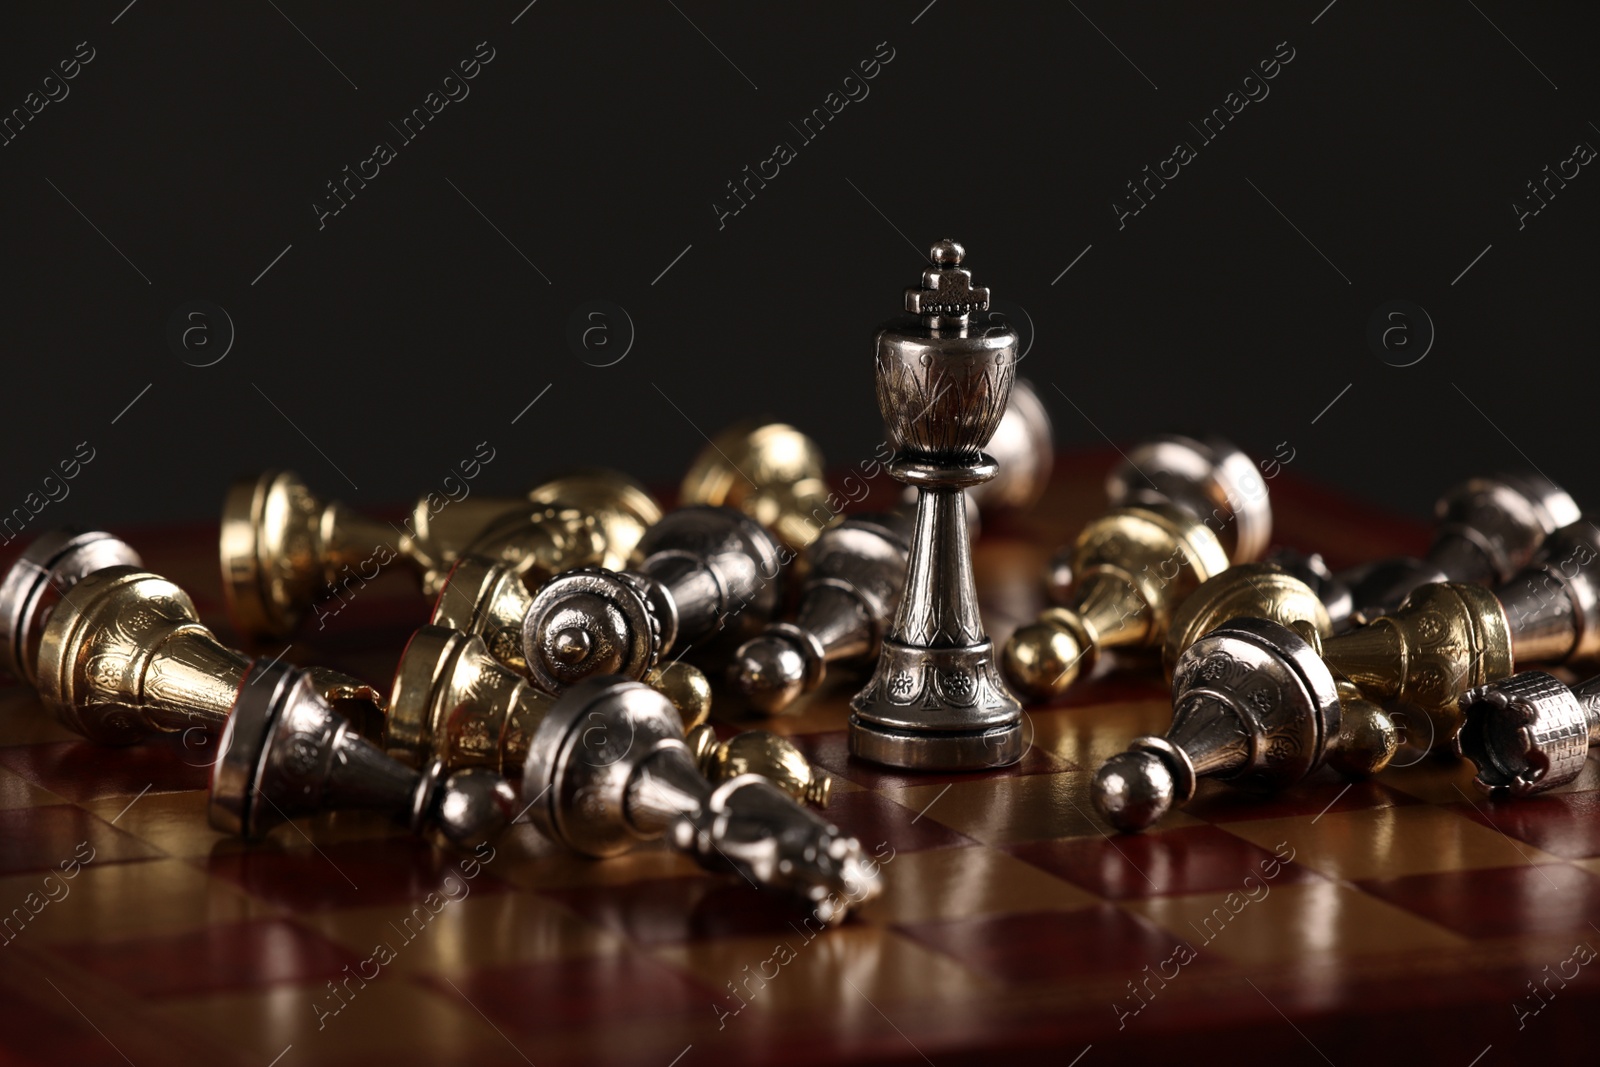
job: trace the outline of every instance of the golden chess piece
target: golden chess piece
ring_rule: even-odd
[[[251,661],[245,654],[223,646],[201,623],[189,594],[168,580],[132,566],[112,566],[82,577],[50,616],[40,643],[37,687],[42,702],[64,726],[96,742],[121,745],[138,742],[155,733],[199,731],[208,736],[221,732],[239,696]],[[324,702],[365,735],[378,736],[385,711],[380,693],[360,681],[327,668],[302,672]]]
[[[1018,693],[1035,702],[1064,693],[1109,648],[1158,647],[1166,638],[1175,608],[1202,583],[1228,568],[1228,553],[1206,523],[1186,510],[1170,505],[1117,507],[1086,526],[1072,546],[1070,568],[1076,579],[1065,605],[1046,609],[1036,622],[1019,628],[1005,644],[1002,661],[1006,679]]]
[[[394,561],[416,575],[425,593],[435,594],[450,564],[467,550],[495,559],[537,579],[573,567],[626,559],[646,529],[660,517],[660,508],[644,489],[616,471],[584,471],[538,486],[524,498],[468,496],[456,500],[434,492],[419,498],[401,527],[361,516],[340,502],[323,502],[294,473],[273,471],[235,482],[225,498],[220,544],[224,591],[230,617],[240,633],[253,640],[288,637],[314,610],[323,621]]]
[[[457,847],[471,848],[491,839],[511,823],[517,810],[516,790],[505,779],[485,766],[450,771],[437,759],[418,769],[391,759],[375,744],[357,735],[324,697],[319,684],[305,671],[262,659],[249,663],[219,743],[220,755],[213,766],[208,799],[208,820],[215,829],[249,838],[259,837],[283,821],[324,811],[362,809],[385,811],[417,833],[435,833]]]
[[[107,532],[60,528],[45,532],[34,540],[10,567],[0,585],[0,665],[29,686],[36,686],[40,643],[51,614],[82,577],[111,566],[143,567],[141,559],[130,545]]]
[[[1163,645],[1163,667],[1170,682],[1179,656],[1198,639],[1224,623],[1243,617],[1270,619],[1302,633],[1307,626],[1324,640],[1332,635],[1332,624],[1323,601],[1305,584],[1274,563],[1254,562],[1233,566],[1204,582],[1176,608]]]
[[[747,774],[755,774],[771,782],[797,800],[822,808],[827,807],[831,794],[832,778],[814,768],[792,741],[785,737],[764,730],[753,730],[740,733],[724,742],[718,740],[711,724],[705,723],[689,729],[685,739],[698,770],[714,785]]]
[[[837,515],[827,502],[831,494],[824,479],[824,462],[819,447],[806,435],[788,424],[741,422],[724,430],[697,455],[680,486],[679,506],[704,505],[732,507],[757,520],[793,550],[805,549]]]

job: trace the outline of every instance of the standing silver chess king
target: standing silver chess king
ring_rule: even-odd
[[[995,477],[998,464],[982,451],[999,426],[1014,381],[1018,338],[1006,325],[969,326],[969,316],[989,308],[989,289],[972,287],[961,244],[946,239],[934,245],[920,286],[905,290],[905,316],[877,330],[875,374],[879,407],[896,451],[889,473],[919,491],[904,594],[870,682],[853,700],[848,742],[852,755],[881,764],[919,770],[970,770],[1008,766],[1023,754],[1021,706],[996,669],[993,646],[982,628],[972,570],[964,490]]]

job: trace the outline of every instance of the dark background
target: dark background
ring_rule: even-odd
[[[673,484],[708,434],[745,415],[772,414],[809,430],[840,467],[870,454],[882,436],[871,383],[870,329],[896,311],[934,238],[963,240],[977,281],[1030,318],[1036,341],[1022,370],[1037,383],[1066,449],[1185,428],[1223,433],[1260,458],[1293,450],[1289,470],[1420,515],[1449,482],[1482,469],[1535,465],[1586,502],[1600,499],[1591,453],[1598,176],[1588,166],[1519,231],[1513,200],[1582,141],[1600,145],[1591,4],[1284,2],[1245,4],[971,4],[951,0],[858,4],[573,3],[341,4],[109,0],[9,11],[0,44],[0,113],[9,113],[85,40],[96,56],[0,153],[7,405],[0,510],[11,511],[86,440],[96,457],[31,527],[213,518],[229,478],[267,466],[294,467],[318,490],[362,506],[401,503],[433,488],[486,439],[497,456],[476,487],[511,492],[579,462],[620,466],[655,484]],[[1422,362],[1368,344],[1368,319],[1396,298],[1425,308],[1438,336]],[[495,57],[411,144],[390,129],[486,40]],[[1190,130],[1282,43],[1295,57],[1210,145]],[[883,43],[894,56],[811,144],[791,129]],[[1112,203],[1184,139],[1199,156],[1121,230]],[[568,344],[574,311],[596,299],[624,308],[637,333],[625,359],[605,368],[627,340],[613,310],[603,352]],[[798,156],[721,229],[713,205],[781,140]],[[320,230],[314,203],[382,140],[398,155]],[[197,299],[225,308],[237,338],[219,363],[226,325],[202,320],[211,349],[169,344],[168,320]]]

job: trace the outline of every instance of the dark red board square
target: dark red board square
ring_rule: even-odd
[[[0,747],[0,764],[32,783],[77,804],[115,796],[133,797],[146,790],[158,793],[207,789],[210,770],[208,761],[213,746],[185,746],[184,736],[177,733],[158,735],[134,746],[107,746],[84,741],[70,741]]]
[[[975,846],[976,841],[915,810],[877,793],[864,790],[834,794],[828,806],[820,814],[846,834],[856,837],[868,854],[879,854],[922,851],[944,848]]]
[[[1014,914],[901,925],[895,928],[915,941],[955,959],[976,972],[1008,985],[1027,985],[1102,976],[1140,977],[1142,967],[1166,960],[1183,940],[1108,903],[1070,911]],[[1187,966],[1205,962],[1202,956]]]
[[[1594,933],[1590,923],[1600,924],[1600,877],[1566,864],[1520,865],[1510,867],[1429,873],[1385,879],[1362,880],[1356,883],[1361,890],[1470,938],[1499,938]]]
[[[259,988],[280,983],[310,983],[336,978],[347,965],[354,967],[361,958],[316,934],[283,920],[273,919],[214,925],[174,935],[59,945],[54,950],[80,967],[139,996],[153,998]]]
[[[1277,860],[1273,853],[1210,825],[1134,835],[1080,837],[1021,843],[1006,847],[1009,853],[1104,898],[1118,900],[1243,890],[1247,876],[1261,882]],[[1279,863],[1271,883],[1278,885],[1322,880],[1321,876],[1302,865]]]
[[[506,891],[507,885],[483,868],[468,882],[459,866],[471,858],[465,853],[447,853],[413,837],[399,836],[315,847],[287,848],[266,845],[240,850],[218,850],[206,861],[209,875],[231,883],[255,897],[291,911],[312,911],[414,903],[450,882],[449,893],[460,899],[464,889],[471,894]]]
[[[1020,762],[1008,767],[978,772],[954,773],[920,773],[895,770],[850,757],[847,731],[830,731],[795,735],[790,738],[814,765],[870,790],[1031,775],[1060,773],[1077,769],[1074,765],[1030,744]]]
[[[1460,803],[1452,806],[1464,815],[1507,836],[1534,846],[1543,851],[1569,859],[1583,859],[1600,856],[1600,792],[1590,791],[1567,794],[1539,795],[1522,799],[1493,801],[1474,797],[1473,803]]]
[[[1186,814],[1214,823],[1327,814],[1376,808],[1417,804],[1418,800],[1371,779],[1351,783],[1328,771],[1280,792],[1267,794],[1240,789],[1223,782],[1203,782],[1197,796],[1184,809]]]
[[[810,911],[804,904],[782,894],[756,889],[734,874],[726,877],[699,878],[693,877],[646,880],[623,884],[543,891],[541,895],[560,903],[592,923],[611,929],[644,946],[694,941],[795,933],[803,930]],[[810,929],[817,929],[814,918]]]
[[[642,1019],[711,1013],[717,994],[688,975],[631,950],[611,955],[482,968],[453,979],[454,989],[440,977],[429,976],[417,979],[458,1004],[463,997],[507,1032],[535,1040],[555,1032]]]
[[[57,804],[30,808],[0,810],[0,874],[52,870],[60,872],[62,864],[77,860],[80,864],[87,858],[94,864],[151,858],[161,855],[157,850],[93,814],[75,806]],[[78,847],[84,843],[88,846],[80,852]]]

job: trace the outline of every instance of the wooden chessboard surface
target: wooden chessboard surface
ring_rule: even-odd
[[[1092,813],[1087,787],[1098,764],[1137,734],[1163,731],[1170,711],[1155,662],[1121,660],[1058,705],[1029,712],[1030,751],[1018,766],[990,775],[898,775],[849,760],[844,731],[852,678],[840,678],[793,715],[758,724],[793,736],[836,781],[828,815],[882,860],[886,894],[847,922],[815,935],[794,907],[655,847],[601,863],[569,857],[520,824],[474,860],[424,844],[377,817],[336,813],[288,825],[248,847],[205,824],[206,747],[177,737],[127,750],[96,747],[55,726],[24,687],[0,688],[0,917],[13,916],[0,945],[0,1063],[165,1064],[632,1064],[685,1067],[714,1063],[978,1063],[1031,1055],[1064,1064],[1421,1062],[1486,1067],[1539,1055],[1592,1056],[1600,967],[1585,965],[1600,942],[1600,773],[1592,759],[1577,782],[1530,802],[1488,803],[1472,789],[1470,767],[1409,750],[1377,780],[1351,785],[1329,775],[1266,799],[1207,784],[1187,808],[1140,837],[1110,835]],[[997,642],[1038,610],[1041,565],[1100,506],[1105,456],[1064,461],[1049,495],[1031,516],[987,527],[974,556],[987,620]],[[1284,477],[1272,482],[1280,542],[1322,551],[1334,566],[1425,546],[1428,531]],[[327,662],[386,684],[405,637],[429,609],[402,576],[363,589],[336,618],[283,653],[291,662]],[[213,529],[121,530],[154,569],[184,586],[226,641]]]

